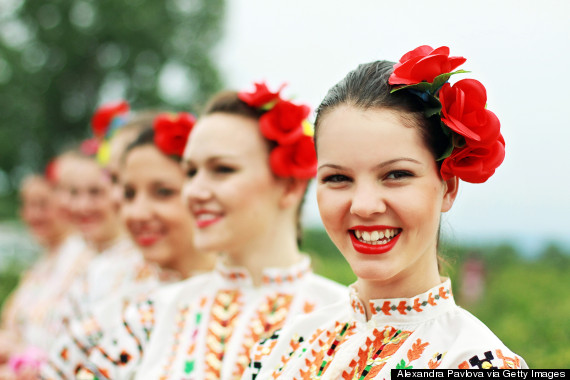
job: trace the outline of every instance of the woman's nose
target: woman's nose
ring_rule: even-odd
[[[356,184],[353,192],[350,211],[353,214],[363,218],[369,218],[377,214],[385,213],[387,209],[385,195],[380,186],[376,186],[372,184],[361,183],[363,184]]]
[[[147,220],[151,217],[152,213],[152,208],[150,203],[148,197],[142,194],[136,194],[138,195],[129,201],[124,201],[121,208],[121,212],[126,221],[142,221]]]
[[[211,185],[206,175],[202,174],[201,172],[197,172],[193,177],[187,179],[184,185],[183,190],[183,196],[186,203],[194,202],[207,201],[212,196]]]

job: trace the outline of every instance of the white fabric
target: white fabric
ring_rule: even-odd
[[[145,301],[128,308],[123,328],[102,339],[100,347],[92,351],[90,370],[112,379],[179,379],[183,378],[200,379],[239,379],[249,360],[250,349],[258,339],[271,336],[274,331],[288,322],[292,317],[349,297],[346,287],[311,273],[309,259],[305,258],[302,263],[287,269],[266,269],[262,286],[255,287],[246,270],[218,265],[216,271],[161,289]]]
[[[524,360],[513,353],[478,319],[455,304],[451,290],[450,280],[446,281],[418,296],[407,299],[376,299],[365,305],[360,301],[354,287],[350,287],[350,302],[341,302],[297,319],[273,337],[254,347],[250,366],[242,379],[272,379],[276,376],[285,379],[346,379],[361,378],[363,373],[367,374],[366,379],[379,379],[390,378],[390,370],[398,368],[491,368],[528,368]],[[365,307],[371,317],[367,320]]]

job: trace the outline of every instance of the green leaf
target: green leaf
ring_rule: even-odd
[[[397,364],[396,369],[406,369],[406,364],[404,359],[403,359]]]
[[[440,75],[435,78],[434,79],[433,85],[437,92],[449,79],[452,75],[465,73],[469,73],[469,71],[461,70],[457,70],[457,71],[449,73],[445,73]]]

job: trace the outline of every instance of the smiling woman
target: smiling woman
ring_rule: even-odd
[[[183,194],[194,220],[194,243],[197,250],[220,252],[221,258],[214,271],[159,290],[142,302],[131,305],[125,313],[123,326],[107,336],[89,358],[92,377],[151,379],[239,379],[249,362],[250,350],[256,341],[270,337],[294,317],[347,297],[346,288],[312,273],[309,258],[299,251],[297,228],[298,212],[309,180],[315,173],[316,159],[311,137],[303,130],[309,109],[283,100],[278,92],[272,93],[263,85],[258,84],[254,93],[225,92],[214,97],[194,127],[184,153],[183,168],[187,176]]]
[[[193,218],[185,206],[182,196],[182,189],[185,177],[179,163],[181,151],[173,153],[171,149],[159,148],[156,143],[157,139],[162,137],[160,132],[150,129],[145,131],[132,143],[128,146],[123,161],[121,180],[124,192],[121,214],[130,236],[140,249],[146,261],[158,264],[162,268],[173,271],[185,278],[194,273],[212,269],[215,256],[195,249],[193,242]],[[189,125],[186,135],[191,131]]]
[[[454,303],[450,280],[439,276],[437,258],[437,245],[441,213],[450,210],[455,200],[460,179],[470,182],[483,182],[491,176],[504,157],[504,143],[496,116],[485,108],[486,94],[481,83],[460,81],[451,87],[447,82],[454,69],[466,60],[461,57],[449,57],[449,49],[422,46],[403,56],[399,63],[379,61],[361,65],[330,90],[318,109],[315,140],[318,155],[317,198],[322,219],[328,234],[350,265],[358,280],[350,288],[350,302],[340,303],[299,318],[276,336],[263,342],[254,349],[250,366],[244,378],[261,379],[285,378],[368,379],[389,377],[391,368],[527,368],[525,361],[509,350],[486,326]],[[269,350],[271,354],[265,357],[260,354]]]

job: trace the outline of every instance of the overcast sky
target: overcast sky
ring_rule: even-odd
[[[570,172],[568,168],[570,148],[570,123],[568,119],[570,104],[570,2],[563,0],[472,1],[442,0],[419,1],[341,0],[228,0],[228,12],[224,39],[218,49],[220,64],[228,84],[235,89],[248,88],[253,81],[264,79],[275,87],[285,80],[289,85],[284,93],[316,107],[328,89],[359,64],[379,59],[397,60],[406,52],[420,45],[449,46],[452,54],[466,57],[467,61],[462,68],[473,72],[463,76],[481,80],[488,90],[488,108],[499,116],[506,143],[506,159],[495,175],[487,183],[480,185],[462,184],[461,192],[452,210],[444,218],[444,232],[458,240],[472,239],[508,238],[531,243],[549,239],[570,242]],[[306,208],[307,223],[320,224],[313,190]]]

